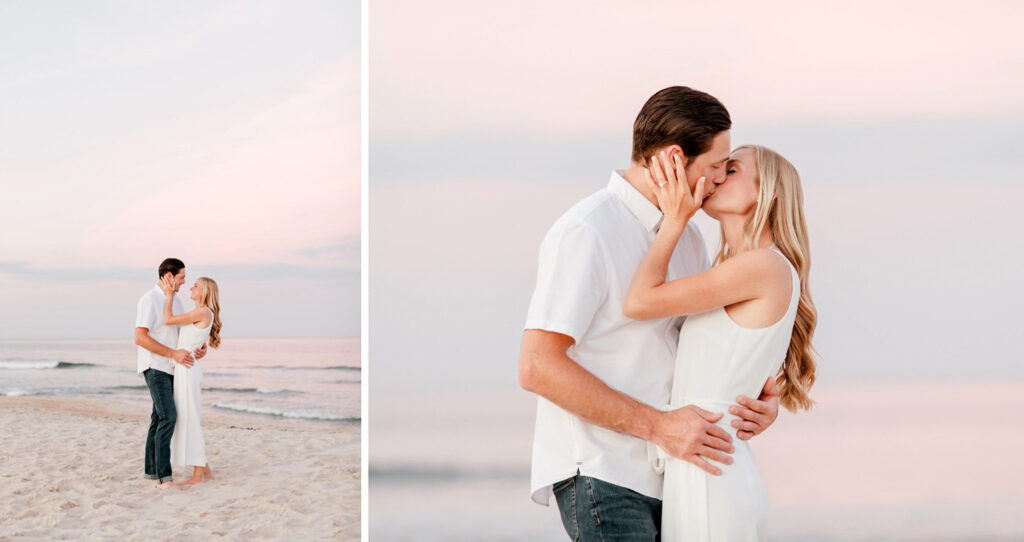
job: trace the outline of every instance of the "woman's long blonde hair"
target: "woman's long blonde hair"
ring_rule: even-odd
[[[753,248],[754,240],[759,240],[765,230],[769,229],[779,250],[793,265],[800,279],[800,297],[790,343],[785,360],[776,379],[781,405],[793,412],[800,408],[807,410],[814,404],[808,394],[815,380],[816,351],[811,343],[816,325],[817,313],[809,291],[808,280],[810,265],[809,243],[803,208],[803,196],[799,175],[795,167],[781,155],[763,146],[743,145],[734,150],[754,150],[759,194],[755,213],[745,229],[744,241],[747,249]],[[715,265],[729,258],[731,253],[723,231],[721,244],[715,259]]]
[[[200,302],[207,307],[213,312],[213,318],[209,341],[209,346],[213,348],[218,348],[221,342],[220,333],[222,325],[220,317],[219,294],[218,285],[214,280],[207,277],[200,277],[197,281],[201,286],[202,292]]]

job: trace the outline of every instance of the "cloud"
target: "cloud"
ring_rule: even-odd
[[[755,123],[735,117],[732,135],[733,146],[745,143],[764,144],[782,153],[796,165],[805,179],[813,182],[862,183],[865,176],[884,171],[887,176],[910,181],[937,180],[946,183],[966,178],[986,179],[986,183],[1015,183],[1020,175],[1020,146],[1024,138],[1024,115],[999,119],[953,120],[924,119],[863,122]],[[546,134],[522,135],[497,132],[468,132],[421,140],[381,138],[372,142],[371,167],[373,178],[372,188],[485,177],[490,181],[531,180],[557,185],[588,186],[613,167],[626,167],[631,147],[631,128],[625,128],[618,133],[565,136],[554,142]]]
[[[312,258],[319,258],[340,255],[345,257],[358,256],[361,250],[361,239],[357,236],[351,235],[337,238],[330,244],[302,249],[295,251],[296,255]]]

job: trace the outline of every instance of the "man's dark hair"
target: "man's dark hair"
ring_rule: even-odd
[[[709,94],[682,86],[672,86],[657,92],[644,104],[634,123],[632,157],[633,162],[645,164],[657,148],[675,144],[681,147],[688,163],[697,156],[709,150],[715,135],[731,128],[731,117],[721,102]]]
[[[158,277],[163,277],[166,273],[170,273],[175,277],[181,269],[185,268],[185,264],[181,260],[174,258],[166,258],[160,265],[158,269]]]

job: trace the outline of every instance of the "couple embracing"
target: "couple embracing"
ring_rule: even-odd
[[[731,115],[717,99],[698,90],[677,86],[660,90],[645,103],[634,124],[631,164],[625,171],[613,171],[606,187],[576,204],[552,226],[541,245],[537,281],[527,317],[519,365],[520,385],[539,395],[533,452],[531,489],[534,500],[544,505],[554,495],[566,531],[573,540],[752,541],[765,539],[767,492],[747,441],[774,423],[780,404],[793,411],[810,408],[815,366],[811,342],[817,317],[807,284],[810,260],[801,186],[796,169],[784,157],[762,146],[742,146],[730,151]],[[690,221],[699,208],[721,223],[722,241],[712,266],[699,231]]]
[[[190,298],[196,307],[187,313],[175,295],[186,280],[185,264],[179,259],[167,258],[158,267],[159,283],[142,296],[137,305],[135,343],[138,347],[137,372],[144,376],[153,404],[145,451],[145,478],[157,480],[161,489],[179,489],[181,485],[198,483],[214,478],[207,461],[200,414],[200,396],[202,372],[196,361],[206,355],[207,341],[213,349],[219,346],[221,328],[219,294],[217,283],[208,277],[199,277],[190,289]],[[171,464],[194,467],[191,478],[180,484],[173,482]]]

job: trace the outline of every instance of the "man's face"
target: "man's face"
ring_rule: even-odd
[[[171,277],[171,282],[175,293],[177,293],[186,280],[186,272],[183,267],[177,274]],[[166,274],[170,276],[170,273]]]
[[[730,131],[726,130],[717,134],[714,138],[710,150],[696,157],[685,169],[687,181],[692,192],[701,176],[705,177],[705,198],[713,194],[719,184],[726,180],[726,164],[729,159],[731,147]]]

